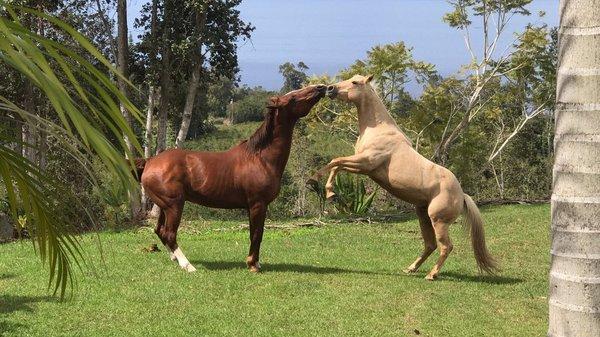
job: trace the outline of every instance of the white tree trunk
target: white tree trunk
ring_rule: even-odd
[[[150,85],[149,88],[146,118],[145,132],[144,137],[144,158],[149,158],[152,154],[152,127],[153,121],[154,111],[155,107],[156,109],[158,92],[154,86]]]
[[[181,148],[187,136],[190,124],[198,87],[199,81],[202,65],[200,59],[194,66],[188,86],[186,98],[180,129],[177,136],[176,141],[176,147]]]
[[[552,217],[552,238],[549,301],[549,336],[600,336],[600,124],[600,0],[561,0],[560,5],[559,57],[555,135],[555,160],[553,174]]]

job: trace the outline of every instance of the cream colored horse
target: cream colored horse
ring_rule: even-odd
[[[372,76],[367,77],[356,75],[350,79],[329,86],[327,90],[328,96],[355,104],[358,109],[359,129],[359,136],[355,146],[355,155],[336,158],[312,176],[308,183],[314,183],[329,171],[329,177],[326,184],[326,197],[333,198],[333,183],[336,175],[340,170],[367,175],[393,195],[405,201],[415,205],[425,246],[423,252],[404,272],[414,273],[438,246],[440,249],[440,256],[433,268],[425,278],[434,281],[453,247],[448,234],[448,229],[461,213],[465,213],[466,221],[470,228],[471,242],[479,269],[491,273],[497,268],[495,262],[486,248],[482,220],[476,205],[470,197],[464,193],[454,174],[447,169],[432,162],[414,150],[411,143],[399,128],[374,90],[370,83]]]

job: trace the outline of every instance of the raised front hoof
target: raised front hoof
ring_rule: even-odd
[[[312,189],[316,191],[317,190],[319,189],[319,181],[314,178],[309,178],[305,183],[305,184],[307,187]]]
[[[326,197],[327,201],[332,202],[336,202],[338,199],[337,195],[335,193],[331,192],[327,192]]]
[[[428,274],[425,278],[426,280],[431,281],[435,281],[437,279],[438,275],[436,274]]]
[[[403,272],[407,274],[413,274],[417,272],[417,269],[413,268],[405,268],[407,269],[403,269]]]

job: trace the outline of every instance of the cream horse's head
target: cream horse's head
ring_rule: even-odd
[[[358,105],[366,96],[372,95],[374,91],[370,83],[373,78],[373,75],[364,76],[360,75],[355,75],[351,78],[328,86],[327,88],[326,95],[330,98],[336,98],[347,102],[351,102]]]

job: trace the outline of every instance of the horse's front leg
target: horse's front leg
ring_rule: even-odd
[[[264,223],[266,215],[266,205],[261,202],[252,205],[249,209],[249,218],[250,240],[250,244],[249,253],[246,259],[246,262],[251,272],[260,272],[259,254],[264,228]]]
[[[367,174],[380,165],[384,158],[382,156],[378,156],[371,151],[356,154],[351,156],[335,158],[331,162],[316,173],[309,181],[318,181],[328,170],[330,174],[325,187],[326,192],[326,196],[328,199],[332,198],[335,194],[333,191],[333,183],[339,170],[347,171],[351,173]]]
[[[317,171],[314,175],[310,177],[307,183],[317,182],[328,172],[335,167],[339,166],[343,164],[354,165],[352,166],[359,165],[368,163],[369,159],[367,154],[363,153],[359,153],[361,154],[356,154],[351,156],[343,157],[339,157],[332,160],[325,166]]]

